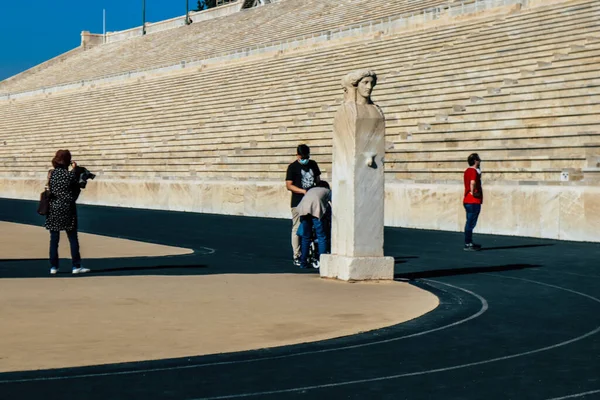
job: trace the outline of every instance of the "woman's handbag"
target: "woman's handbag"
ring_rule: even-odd
[[[49,184],[50,178],[52,171],[49,171],[48,175],[48,179],[44,192],[41,193],[37,211],[38,214],[44,216],[48,215],[50,206],[50,198],[51,194],[49,188]]]

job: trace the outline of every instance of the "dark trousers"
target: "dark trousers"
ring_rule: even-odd
[[[465,203],[464,207],[466,211],[465,238],[465,244],[469,244],[473,242],[472,241],[473,231],[477,223],[478,218],[481,210],[481,204],[469,204]]]
[[[307,260],[310,246],[312,239],[313,227],[317,239],[319,256],[327,252],[328,244],[328,239],[322,221],[317,218],[310,215],[300,217],[302,229],[301,244],[301,253],[300,262],[302,267],[307,267]]]
[[[70,244],[72,263],[73,268],[79,268],[81,264],[81,260],[78,237],[76,229],[71,231],[66,231],[68,239]],[[58,249],[60,238],[60,231],[50,231],[50,263],[51,267],[59,268],[59,260]]]

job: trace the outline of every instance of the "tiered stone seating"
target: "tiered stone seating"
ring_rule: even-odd
[[[368,65],[381,75],[374,100],[382,106],[387,118],[388,153],[386,171],[390,180],[459,180],[468,152],[478,151],[484,160],[486,180],[559,181],[562,170],[571,169],[571,178],[581,178],[589,156],[600,149],[598,113],[600,37],[596,22],[600,12],[600,1],[579,1],[521,13],[498,20],[488,19],[374,41],[359,42],[280,58],[263,60],[138,81],[124,85],[99,88],[0,103],[0,155],[4,161],[0,171],[3,176],[42,176],[54,150],[66,146],[76,154],[78,160],[107,179],[280,179],[298,142],[308,142],[313,148],[313,154],[326,172],[330,170],[331,154],[330,132],[333,113],[341,100],[340,77],[348,71]]]
[[[449,60],[453,60],[452,70],[467,70],[454,74],[455,87],[463,89],[462,96],[440,103],[429,103],[412,107],[419,115],[419,124],[400,135],[401,150],[393,150],[391,158],[399,169],[409,170],[396,173],[397,178],[412,177],[420,173],[425,178],[441,179],[445,176],[455,176],[463,169],[465,152],[471,150],[482,153],[489,171],[484,175],[491,180],[512,178],[519,180],[536,180],[559,181],[561,172],[567,169],[575,170],[571,178],[582,178],[581,169],[587,165],[586,152],[598,152],[600,144],[597,120],[594,116],[598,111],[599,90],[594,84],[598,66],[599,47],[595,38],[589,36],[598,33],[598,29],[588,24],[587,16],[597,17],[598,3],[582,3],[576,8],[565,6],[559,14],[545,16],[536,27],[537,32],[532,31],[533,26],[523,24],[525,15],[513,16],[480,32],[477,50],[472,52],[458,46],[413,66],[431,82],[442,73]],[[508,34],[510,41],[498,48],[499,38]],[[461,63],[451,54],[461,54],[469,63]],[[421,85],[416,93],[429,89],[428,85]],[[497,45],[484,50],[488,42]],[[432,83],[436,90],[440,90],[440,85]],[[570,16],[562,20],[561,14]],[[473,78],[474,69],[478,76]],[[538,12],[529,15],[542,15]]]
[[[386,0],[348,0],[334,1],[300,0],[285,0],[280,2],[222,17],[123,41],[105,44],[74,55],[57,64],[51,65],[40,71],[0,83],[0,93],[17,92],[136,70],[175,64],[185,61],[208,58],[215,54],[302,36],[393,15],[414,12],[447,3],[447,0],[404,0],[390,2]]]

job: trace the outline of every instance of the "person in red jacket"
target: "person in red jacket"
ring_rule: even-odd
[[[477,153],[471,153],[467,160],[469,166],[464,173],[464,197],[463,204],[466,211],[465,238],[464,251],[477,251],[481,249],[480,245],[473,243],[473,231],[477,223],[483,201],[483,192],[481,182],[481,172],[480,168],[481,160]]]

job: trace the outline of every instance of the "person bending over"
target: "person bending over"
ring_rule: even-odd
[[[324,181],[319,181],[316,186],[308,190],[297,207],[297,211],[300,217],[301,247],[300,268],[307,268],[308,264],[307,260],[313,235],[313,228],[316,235],[318,246],[317,269],[320,255],[328,252],[330,237],[330,228],[327,222],[330,211],[331,192],[329,184]]]

